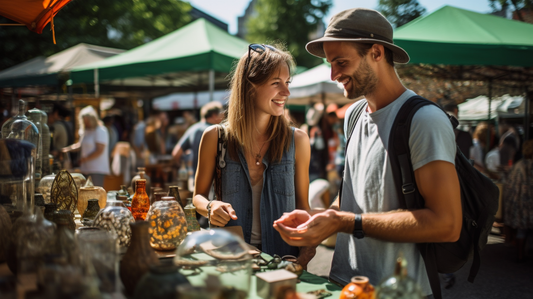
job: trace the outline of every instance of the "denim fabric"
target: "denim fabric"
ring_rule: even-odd
[[[263,176],[263,185],[260,208],[261,213],[262,251],[271,255],[276,254],[281,256],[289,254],[298,256],[298,248],[290,246],[284,242],[278,232],[272,226],[274,221],[281,217],[283,213],[293,211],[296,207],[294,178],[295,172],[295,158],[294,129],[293,127],[291,144],[288,151],[284,153],[281,161],[268,162],[268,153],[265,154],[262,161],[266,166]],[[245,242],[250,243],[252,228],[252,190],[247,163],[243,153],[239,149],[239,161],[232,160],[227,151],[225,157],[226,167],[222,169],[222,200],[232,205],[236,212],[238,220],[230,220],[226,226],[242,226]]]

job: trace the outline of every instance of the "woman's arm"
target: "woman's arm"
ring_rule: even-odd
[[[81,147],[81,142],[77,142],[69,146],[62,148],[61,151],[62,152],[64,153],[74,151],[79,151]]]
[[[199,147],[198,164],[195,180],[195,187],[193,201],[198,213],[208,218],[207,204],[209,203],[208,196],[211,188],[215,173],[215,167],[217,151],[218,135],[217,126],[211,126],[204,131]],[[211,215],[210,219],[212,224],[216,226],[225,226],[230,219],[237,219],[237,218],[231,204],[220,201],[213,201],[211,204]]]
[[[310,152],[310,145],[309,138],[303,130],[295,129],[294,135],[295,141],[295,178],[294,178],[296,197],[296,208],[308,211],[310,210],[308,199],[309,195],[309,174]],[[297,259],[299,264],[302,265],[305,270],[309,262],[314,256],[316,253],[316,246],[312,246],[310,247],[300,247],[300,252]]]
[[[296,208],[308,211],[310,208],[308,200],[309,194],[309,174],[310,152],[310,145],[309,138],[304,131],[296,128],[294,133],[295,143],[295,175],[294,179],[296,198]]]

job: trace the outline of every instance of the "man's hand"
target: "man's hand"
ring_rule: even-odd
[[[211,201],[211,210],[210,221],[212,225],[220,227],[224,227],[231,219],[236,221],[237,217],[235,211],[229,203],[225,203],[221,201]]]
[[[325,239],[336,232],[341,231],[350,231],[349,225],[353,231],[353,214],[347,213],[351,215],[352,221],[349,220],[349,215],[344,216],[339,214],[339,212],[329,209],[330,210],[321,211],[313,215],[301,210],[296,210],[290,213],[284,215],[279,219],[274,222],[273,226],[280,234],[284,241],[293,246],[317,246]],[[345,217],[347,221],[342,221]]]

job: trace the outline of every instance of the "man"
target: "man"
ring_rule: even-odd
[[[68,110],[62,106],[58,104],[54,104],[51,112],[48,116],[48,125],[53,136],[51,146],[50,152],[56,159],[60,157],[61,149],[69,145],[74,143],[74,136],[73,131],[71,127],[68,123],[64,121],[64,117],[69,115]]]
[[[473,145],[472,137],[471,134],[465,131],[455,128],[454,130],[456,142],[459,148],[464,155],[468,156],[470,152],[470,149]],[[443,109],[448,113],[452,115],[457,119],[459,119],[458,116],[459,109],[457,104],[451,103],[450,104],[444,105]]]
[[[185,151],[190,150],[192,151],[192,160],[193,178],[196,172],[198,159],[198,152],[200,143],[204,130],[208,128],[209,126],[220,123],[222,119],[222,104],[215,101],[213,101],[206,104],[202,107],[200,112],[201,116],[201,121],[188,128],[174,148],[172,152],[172,155],[175,161],[179,164]]]
[[[429,105],[422,108],[415,114],[412,122],[409,141],[412,164],[418,189],[425,200],[425,208],[417,210],[400,210],[387,149],[392,124],[403,103],[416,94],[403,86],[394,67],[394,62],[407,63],[410,57],[403,49],[393,44],[392,26],[378,11],[360,8],[343,11],[333,17],[323,37],[307,44],[306,50],[315,56],[324,57],[331,63],[331,79],[343,84],[345,97],[352,99],[365,95],[368,105],[356,125],[347,147],[345,170],[342,193],[328,210],[308,212],[299,210],[286,214],[274,222],[274,226],[280,233],[285,241],[294,246],[315,246],[329,236],[339,231],[330,276],[330,280],[346,285],[354,275],[366,275],[374,286],[394,272],[395,261],[401,251],[408,262],[408,275],[414,278],[422,288],[424,295],[432,297],[424,263],[415,243],[422,242],[455,242],[459,237],[462,221],[462,215],[459,183],[454,164],[455,152],[454,132],[447,117],[439,108]],[[356,105],[352,105],[345,116],[347,120]]]

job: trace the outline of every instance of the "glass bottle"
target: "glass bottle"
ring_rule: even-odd
[[[136,182],[136,191],[134,195],[133,195],[131,208],[133,216],[136,221],[141,220],[145,220],[147,214],[150,207],[150,200],[146,192],[146,179],[138,179]]]
[[[6,121],[2,126],[2,135],[1,137],[6,139],[11,132],[11,127],[14,121],[18,119],[27,119],[26,114],[25,116],[26,106],[26,102],[22,100],[18,100],[18,113],[14,116]]]
[[[43,141],[42,117],[40,110],[36,109],[32,109],[27,112],[27,116],[29,120],[33,122],[33,124],[37,127],[38,131],[38,135],[37,154],[35,165],[35,176],[36,180],[40,180],[43,175]],[[13,130],[13,125],[12,128]]]
[[[376,299],[411,299],[426,298],[422,293],[421,289],[417,282],[408,276],[407,271],[407,262],[401,254],[397,259],[394,274],[381,282],[376,289]]]
[[[35,109],[40,111],[41,115],[42,137],[42,162],[43,176],[52,173],[50,158],[49,157],[50,153],[50,149],[51,137],[49,128],[47,124],[48,120],[47,113],[39,109]]]
[[[187,204],[184,208],[184,212],[186,217],[187,223],[187,231],[190,232],[198,231],[200,230],[200,226],[197,220],[196,212],[196,208],[192,202],[192,198],[187,198]]]
[[[168,196],[174,197],[179,204],[180,202],[181,207],[183,208],[185,207],[187,203],[182,200],[179,191],[179,187],[177,186],[171,186],[169,187]]]

